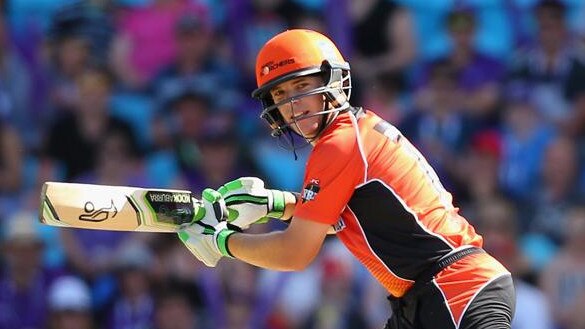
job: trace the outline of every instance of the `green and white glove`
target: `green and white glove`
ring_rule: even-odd
[[[274,218],[283,219],[286,203],[286,193],[293,194],[290,192],[270,189],[266,189],[262,180],[255,177],[241,177],[241,178],[231,181],[221,186],[218,191],[224,199],[229,212],[228,219],[229,223],[246,230],[252,223],[262,223],[267,222],[269,218]]]
[[[205,189],[202,193],[202,199],[193,201],[199,203],[194,223],[184,228],[178,232],[179,238],[191,253],[208,267],[215,267],[222,256],[233,257],[229,251],[227,245],[227,241],[232,234],[238,232],[239,228],[232,226],[226,221],[228,212],[224,201],[220,193],[212,189]]]

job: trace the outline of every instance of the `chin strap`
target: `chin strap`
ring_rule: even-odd
[[[296,148],[294,144],[295,142],[294,143],[293,131],[292,133],[291,129],[288,129],[289,138],[291,142],[291,146],[293,151],[294,159],[296,162],[298,159],[298,155],[296,151]]]

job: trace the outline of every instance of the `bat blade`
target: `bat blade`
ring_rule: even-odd
[[[44,224],[55,226],[103,230],[162,232],[176,232],[183,226],[193,222],[196,210],[190,191],[180,190],[158,189],[118,186],[53,182],[45,182],[41,191],[40,220]]]

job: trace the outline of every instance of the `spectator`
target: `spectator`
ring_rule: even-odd
[[[64,165],[66,172],[65,176],[66,180],[72,180],[85,173],[95,169],[96,159],[98,153],[98,147],[104,137],[112,130],[120,130],[131,136],[134,134],[130,125],[122,120],[112,117],[109,113],[109,100],[111,96],[112,81],[108,71],[100,67],[93,67],[85,70],[76,82],[76,87],[79,91],[79,98],[74,107],[67,113],[62,113],[50,127],[45,147],[45,156]]]
[[[4,264],[0,278],[0,322],[0,328],[5,329],[25,328],[36,329],[44,328],[48,314],[47,304],[45,298],[52,283],[61,273],[60,271],[50,271],[43,267],[42,261],[43,243],[34,225],[36,220],[30,213],[17,213],[3,221],[2,258]]]
[[[105,327],[109,329],[143,328],[147,328],[152,322],[154,314],[154,295],[151,284],[149,270],[152,265],[152,255],[150,249],[145,245],[136,241],[127,240],[121,247],[114,261],[114,268],[117,279],[118,294],[116,295],[108,312],[108,321]]]
[[[207,121],[213,110],[211,92],[203,85],[194,80],[177,80],[176,83],[167,84],[165,89],[161,90],[158,96],[160,107],[160,111],[152,122],[153,132],[154,148],[147,160],[152,175],[169,186],[187,188],[186,183],[181,176],[182,172],[197,171],[201,160],[200,139]]]
[[[80,278],[73,276],[65,276],[56,280],[50,287],[47,295],[49,314],[47,325],[47,329],[96,329],[97,327],[94,321],[92,309],[91,294],[88,286]]]
[[[288,28],[294,24],[295,20],[303,11],[302,7],[291,0],[254,0],[250,1],[233,1],[229,7],[229,23],[227,27],[232,47],[233,57],[238,63],[242,76],[244,89],[250,89],[254,88],[254,82],[250,80],[254,73],[255,55],[260,48],[271,36]]]
[[[577,206],[573,208],[567,213],[566,228],[567,234],[565,243],[554,259],[544,271],[541,277],[541,286],[551,303],[555,322],[560,327],[568,329],[575,329],[582,328],[585,323],[585,265],[584,261],[585,241],[585,208]]]
[[[474,42],[476,34],[476,20],[475,13],[465,8],[456,8],[447,15],[446,24],[452,46],[451,51],[445,56],[435,61],[447,63],[455,72],[458,90],[466,96],[458,98],[460,108],[468,112],[471,117],[480,122],[482,126],[494,127],[498,123],[497,108],[500,97],[499,85],[504,77],[504,66],[497,60],[483,53],[475,47]],[[432,67],[433,63],[425,65],[428,67],[422,69],[422,73],[417,84],[424,86],[427,82],[429,66]]]
[[[142,90],[150,84],[157,73],[166,66],[170,64],[177,52],[174,30],[179,19],[186,13],[194,13],[207,20],[207,9],[198,2],[185,0],[155,0],[142,7],[134,7],[120,8],[117,24],[118,33],[114,39],[111,54],[111,63],[118,78],[125,87],[132,90]]]
[[[81,80],[87,68],[91,65],[90,52],[90,41],[86,35],[64,32],[54,36],[50,41],[48,45],[48,50],[49,58],[47,58],[44,76],[48,81],[48,106],[51,113],[44,118],[48,118],[58,115],[63,111],[72,111],[80,102],[80,94],[78,80]]]
[[[353,259],[346,252],[338,241],[331,241],[326,247],[324,253],[319,262],[320,268],[320,297],[319,304],[311,313],[301,328],[305,329],[362,328],[366,328],[366,321],[359,308],[356,307],[357,299],[354,293],[354,276]]]
[[[130,131],[116,127],[113,127],[108,129],[104,135],[98,142],[96,146],[95,167],[79,176],[75,177],[78,182],[111,185],[142,186],[150,186],[150,181],[145,175],[143,168],[143,160],[134,137]]]
[[[201,302],[192,292],[192,288],[183,284],[177,284],[171,282],[156,295],[156,299],[154,319],[154,325],[153,329],[210,329],[209,324],[205,322],[205,317],[200,313]]]
[[[235,69],[226,63],[224,59],[219,56],[218,41],[219,35],[215,32],[210,24],[198,15],[191,13],[187,13],[178,20],[174,29],[174,37],[176,41],[177,49],[176,55],[170,63],[159,72],[154,81],[155,91],[164,91],[174,86],[166,86],[170,84],[185,83],[192,79],[211,90],[220,86],[232,90],[238,86],[238,78]]]
[[[91,63],[105,65],[113,33],[113,28],[110,16],[104,10],[107,8],[99,8],[105,4],[94,3],[90,3],[82,1],[69,1],[70,3],[61,5],[52,16],[51,23],[47,32],[47,37],[58,39],[64,37],[77,35],[83,37],[87,42],[89,51],[88,55]]]
[[[535,100],[536,108],[547,123],[574,136],[580,135],[585,119],[585,82],[585,62],[583,62],[583,50],[576,46],[575,41],[567,30],[567,24],[565,20],[566,8],[562,1],[552,0],[539,0],[534,11],[538,28],[536,41],[533,46],[520,52],[516,57],[510,70],[509,81],[521,81],[531,86],[532,94]]]
[[[351,22],[351,30],[353,49],[351,61],[353,70],[355,70],[357,79],[363,79],[364,86],[369,86],[375,74],[382,73],[386,74],[390,73],[402,75],[414,61],[417,53],[417,43],[415,29],[409,11],[392,1],[382,0],[366,0],[362,1],[348,1],[349,18]]]
[[[216,327],[228,329],[252,329],[256,327],[253,323],[255,312],[259,303],[257,291],[258,279],[258,269],[247,265],[235,262],[230,262],[223,265],[219,270],[221,288],[222,306],[222,313],[216,314],[214,321]],[[239,280],[232,280],[233,276],[238,276]],[[267,304],[260,306],[271,308]],[[221,319],[217,317],[219,314],[223,315]]]
[[[32,95],[32,84],[31,73],[28,69],[24,60],[17,51],[11,41],[10,37],[9,28],[4,16],[0,15],[0,117],[8,118],[12,125],[22,131],[22,137],[26,145],[32,145],[39,140],[38,132],[39,124],[30,106],[31,104],[29,100]],[[30,129],[31,125],[37,129]]]
[[[505,265],[513,275],[517,298],[515,314],[512,324],[512,329],[553,329],[552,313],[548,298],[540,289],[526,281],[530,276],[533,269],[527,258],[522,252],[518,244],[519,237],[518,224],[516,208],[509,202],[503,199],[493,199],[485,201],[479,205],[477,215],[477,229],[484,239],[484,248]]]
[[[562,243],[567,232],[566,214],[573,206],[582,202],[582,197],[579,193],[577,184],[580,165],[578,157],[577,145],[571,138],[564,136],[558,136],[546,146],[541,164],[539,179],[530,202],[525,205],[526,212],[531,215],[530,231],[544,235],[558,245]]]
[[[530,199],[538,178],[538,173],[544,154],[544,148],[556,133],[543,122],[541,117],[536,112],[534,103],[531,98],[531,90],[524,84],[514,84],[507,89],[504,120],[501,127],[502,133],[502,155],[499,180],[503,191],[510,197],[519,202]],[[523,218],[522,223],[523,230],[527,230],[527,219]]]
[[[238,177],[250,175],[252,170],[249,161],[243,155],[238,139],[236,135],[234,118],[229,116],[223,118],[216,115],[208,120],[207,126],[203,129],[203,133],[199,144],[200,148],[201,156],[199,164],[195,170],[184,170],[183,174],[190,188],[194,191],[201,191],[206,187],[212,186],[217,187],[221,186],[226,179],[230,180]]]
[[[453,179],[457,154],[465,149],[474,130],[472,123],[466,113],[460,108],[459,91],[457,86],[456,73],[446,61],[434,63],[430,73],[429,83],[425,89],[420,90],[415,97],[414,107],[401,123],[400,128],[404,134],[414,145],[418,147],[446,184],[451,188],[455,188]]]
[[[462,204],[461,210],[471,222],[475,222],[477,207],[482,204],[502,197],[503,193],[498,179],[502,156],[502,137],[499,131],[491,130],[487,130],[475,134],[471,139],[469,147],[464,152],[460,159],[461,161],[457,164],[456,177],[459,183],[463,188],[456,197],[459,199],[458,203]]]
[[[25,154],[25,150],[21,138],[16,129],[11,125],[0,120],[0,195],[6,195],[16,193],[21,191],[23,181],[23,166]]]
[[[408,114],[409,105],[405,99],[404,95],[406,92],[406,81],[404,75],[394,72],[380,73],[374,75],[371,88],[363,91],[364,106],[368,108],[376,108],[380,117],[395,125],[400,125],[405,116]]]

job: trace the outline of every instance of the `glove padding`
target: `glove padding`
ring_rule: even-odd
[[[195,200],[199,206],[196,214],[194,223],[182,229],[178,232],[179,238],[191,253],[208,267],[215,267],[222,256],[234,257],[230,253],[227,247],[227,241],[230,235],[238,231],[238,228],[232,226],[226,221],[228,212],[224,201],[219,193],[212,189],[205,189],[202,194],[202,200]]]
[[[243,177],[229,182],[221,186],[218,191],[224,199],[229,212],[227,219],[229,223],[246,230],[252,223],[262,223],[267,222],[269,218],[274,218],[283,219],[286,204],[285,199],[285,193],[290,193],[285,191],[266,189],[262,180],[256,177]]]

